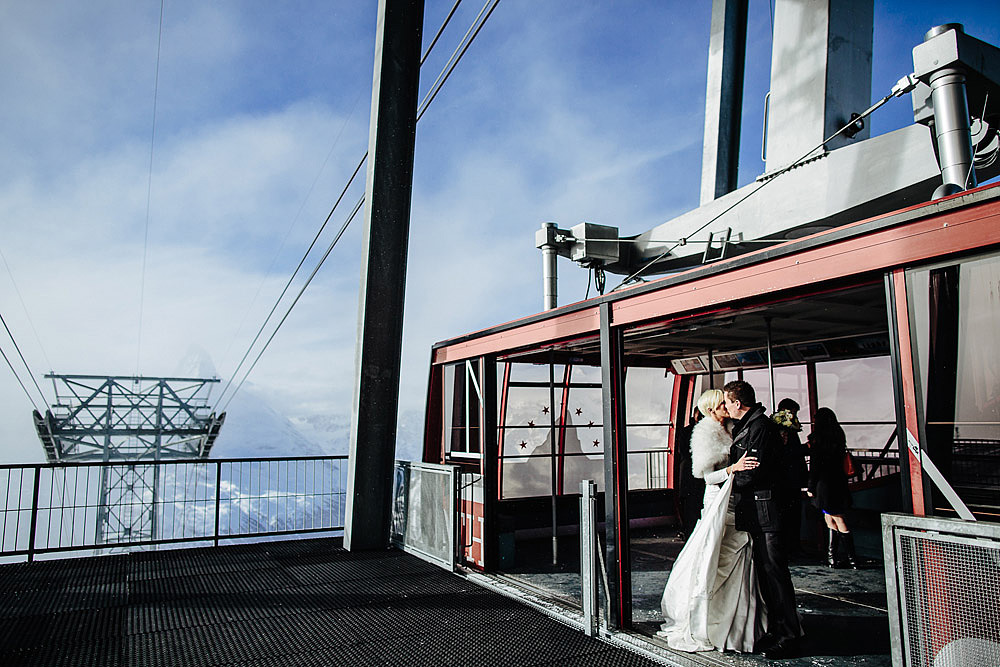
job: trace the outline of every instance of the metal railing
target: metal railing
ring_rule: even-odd
[[[343,530],[346,493],[347,456],[320,457],[212,459],[0,465],[0,487],[7,489],[0,504],[0,557],[26,557],[30,561],[38,554],[90,550],[118,550],[156,545],[208,542],[218,545],[220,540]],[[138,491],[112,496],[102,478],[109,476],[128,480]]]

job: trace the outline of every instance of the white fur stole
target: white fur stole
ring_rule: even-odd
[[[705,474],[720,469],[728,464],[732,437],[724,425],[709,416],[696,423],[691,435],[692,473],[695,478],[704,478]]]

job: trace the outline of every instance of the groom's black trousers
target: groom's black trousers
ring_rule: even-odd
[[[768,631],[776,640],[787,639],[798,639],[801,634],[792,581],[789,571],[785,541],[782,532],[756,532],[752,533],[753,558],[760,590],[767,609]]]

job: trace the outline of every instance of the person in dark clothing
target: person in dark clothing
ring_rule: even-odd
[[[752,469],[735,473],[733,484],[736,528],[750,533],[753,541],[753,559],[767,611],[768,632],[759,640],[757,648],[768,658],[783,658],[797,656],[802,633],[791,577],[788,569],[786,545],[782,535],[782,515],[779,498],[787,484],[784,479],[787,469],[784,450],[777,426],[767,415],[764,407],[757,403],[753,387],[744,381],[738,380],[724,385],[725,407],[731,419],[737,420],[730,460],[739,460],[744,454],[757,459],[757,466]]]
[[[816,507],[821,510],[828,530],[827,564],[835,568],[838,564],[837,557],[838,543],[843,543],[847,555],[847,565],[854,569],[858,568],[853,539],[846,520],[846,512],[852,503],[844,463],[847,455],[846,436],[833,411],[828,408],[820,408],[816,413],[809,439],[811,460],[808,493]]]
[[[800,553],[801,546],[802,493],[808,486],[808,468],[805,460],[807,448],[800,438],[801,425],[798,420],[799,404],[791,398],[784,398],[778,404],[777,410],[772,418],[778,426],[786,454],[787,470],[785,476],[787,484],[783,493],[782,506],[783,533],[789,554]]]
[[[695,410],[690,424],[678,429],[675,437],[674,448],[678,463],[678,500],[680,507],[680,516],[685,539],[690,536],[701,515],[705,489],[704,479],[694,477],[692,473],[691,458],[691,436],[694,426],[702,416],[699,410]]]

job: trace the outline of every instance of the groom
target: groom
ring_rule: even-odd
[[[753,545],[753,559],[763,600],[767,609],[768,631],[756,644],[766,658],[788,658],[798,654],[801,633],[793,586],[787,564],[787,553],[782,534],[780,495],[783,488],[782,471],[787,468],[782,458],[785,451],[776,425],[767,415],[764,407],[756,399],[753,386],[739,379],[724,385],[725,407],[730,417],[737,421],[730,458],[735,463],[745,454],[758,458],[758,467],[734,473],[733,494],[735,501],[736,528],[750,533]]]

